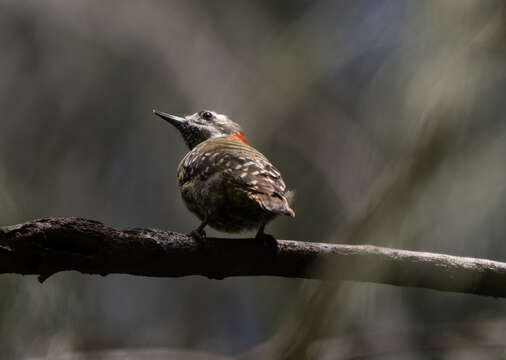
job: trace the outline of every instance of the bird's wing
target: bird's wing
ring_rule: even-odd
[[[218,171],[224,174],[227,180],[236,183],[247,190],[251,197],[256,200],[263,209],[269,212],[286,215],[294,217],[295,213],[290,207],[286,198],[285,199],[286,186],[279,171],[271,164],[265,156],[252,147],[244,144],[235,138],[229,137],[222,137],[224,138],[215,139],[209,144],[202,143],[203,147],[199,151],[204,154],[201,161],[204,161],[198,166],[205,172],[207,168],[209,176]]]

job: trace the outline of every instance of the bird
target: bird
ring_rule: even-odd
[[[265,225],[280,215],[295,217],[295,213],[289,203],[292,192],[287,190],[280,173],[262,153],[249,145],[241,127],[227,116],[214,111],[206,110],[182,117],[155,110],[154,114],[160,117],[172,125],[179,131],[190,151],[184,157],[180,162],[177,169],[177,177],[182,197],[187,208],[201,220],[200,225],[189,234],[198,241],[206,238],[205,227],[209,226],[222,232],[233,233],[257,229],[256,238],[266,241],[275,240],[273,236],[264,232]]]

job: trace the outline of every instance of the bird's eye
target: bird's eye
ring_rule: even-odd
[[[213,114],[212,113],[208,111],[204,111],[201,116],[206,120],[209,120],[213,118]]]

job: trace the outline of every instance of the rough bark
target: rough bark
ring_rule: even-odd
[[[173,277],[200,275],[216,279],[234,276],[281,276],[285,277],[327,280],[346,280],[381,283],[399,286],[415,287],[499,297],[506,297],[506,263],[489,260],[386,248],[367,245],[346,245],[280,240],[273,246],[254,239],[238,239],[208,238],[201,243],[184,234],[164,230],[144,229],[117,230],[95,221],[78,218],[54,218],[36,220],[17,225],[0,228],[0,273],[37,274],[41,282],[56,272],[74,270],[84,273],[104,275],[118,273],[144,276]]]

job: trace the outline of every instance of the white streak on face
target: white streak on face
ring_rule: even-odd
[[[215,116],[215,121],[218,123],[228,123],[230,121],[228,117],[226,115],[220,114],[213,112],[214,118]]]

